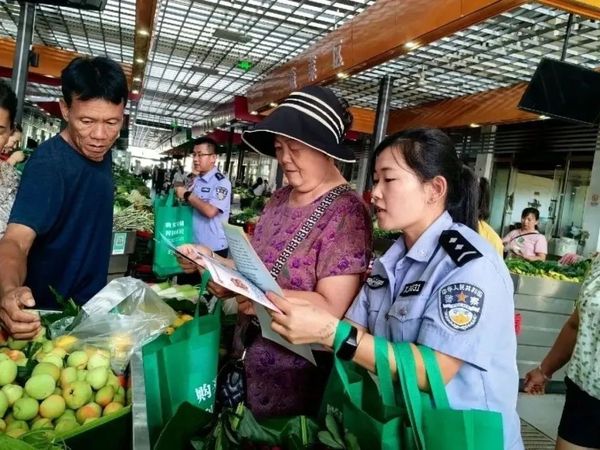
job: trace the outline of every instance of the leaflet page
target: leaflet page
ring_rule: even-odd
[[[283,295],[282,291],[261,260],[252,246],[242,228],[228,224],[224,224],[224,231],[228,242],[230,254],[236,265],[236,269],[244,275],[264,292],[272,291],[279,295]]]

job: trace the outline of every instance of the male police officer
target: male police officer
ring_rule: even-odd
[[[222,224],[228,220],[230,211],[231,195],[231,182],[216,168],[216,142],[208,137],[202,137],[195,141],[193,157],[194,170],[199,174],[189,190],[182,186],[176,188],[176,193],[178,197],[185,200],[194,208],[193,221],[194,243],[205,245],[219,255],[227,257],[228,247]]]

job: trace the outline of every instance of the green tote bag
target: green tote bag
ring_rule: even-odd
[[[416,443],[420,450],[503,450],[503,432],[502,415],[497,412],[481,410],[454,410],[450,408],[445,386],[434,352],[430,348],[422,346],[418,347],[423,358],[426,372],[430,387],[430,401],[425,401],[427,396],[419,390],[417,382],[416,369],[413,352],[409,343],[401,343],[394,346],[400,381],[404,400],[413,429]]]
[[[163,335],[143,347],[144,373],[149,429],[152,442],[156,438],[166,423],[175,413],[181,404],[186,402],[211,412],[216,398],[216,382],[218,366],[221,320],[221,308],[219,302],[212,313],[204,316],[198,316],[198,307],[194,319],[181,326],[171,336]],[[202,276],[201,293],[203,293],[210,276],[207,270]]]
[[[155,241],[153,265],[153,270],[156,275],[160,277],[166,277],[178,274],[182,272],[176,258],[166,244],[161,238],[161,234],[167,238],[176,246],[193,242],[193,230],[192,219],[193,211],[191,206],[181,204],[174,199],[174,190],[170,190],[166,196],[156,196],[154,203],[155,224],[154,231]]]
[[[369,371],[351,362],[334,358],[334,367],[326,388],[321,413],[332,413],[340,418],[344,428],[355,435],[361,448],[367,449],[396,450],[414,450],[413,434],[405,410],[397,404],[388,357],[388,344],[385,339],[376,337],[374,342],[378,383],[375,382]],[[342,321],[336,333],[333,350],[337,351],[349,333],[350,325]]]

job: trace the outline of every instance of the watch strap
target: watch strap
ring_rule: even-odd
[[[336,353],[336,356],[341,359],[347,361],[352,360],[356,352],[358,345],[357,339],[358,331],[356,327],[352,326],[348,335],[339,348]]]

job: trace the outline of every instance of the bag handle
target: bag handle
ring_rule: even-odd
[[[419,391],[413,352],[410,343],[403,342],[394,344],[393,346],[398,373],[399,383],[402,390],[404,405],[407,411],[414,439],[419,449],[424,449],[424,437],[422,425],[422,414],[423,408],[420,389]]]
[[[282,270],[291,255],[299,245],[310,233],[316,224],[324,214],[332,203],[342,194],[351,190],[353,188],[348,184],[342,184],[330,190],[313,212],[309,218],[304,222],[290,242],[286,246],[273,265],[270,271],[271,276],[276,279]]]
[[[169,189],[167,196],[165,205],[168,206],[174,206],[174,189]]]
[[[449,401],[448,399],[444,381],[434,352],[431,348],[425,346],[419,345],[418,348],[423,358],[425,369],[429,383],[431,392],[436,409],[450,409]]]
[[[380,337],[374,337],[375,361],[376,369],[379,380],[379,389],[385,404],[395,406],[396,404],[393,384],[388,353],[388,341]],[[349,392],[350,382],[342,361],[335,355],[349,335],[352,326],[347,322],[342,320],[339,323],[335,334],[333,346],[334,356],[334,365],[339,377],[343,384],[346,392]],[[353,399],[353,401],[358,401],[358,399]]]
[[[200,297],[204,295],[207,291],[207,285],[211,278],[210,272],[208,270],[204,270],[201,277],[201,281],[200,285],[198,289]],[[199,308],[200,300],[198,299],[195,310],[195,318],[199,318]]]
[[[375,365],[376,371],[379,381],[379,388],[384,404],[394,406],[396,406],[396,402],[389,358],[388,348],[388,344],[387,340],[381,337],[374,337],[375,357]]]

